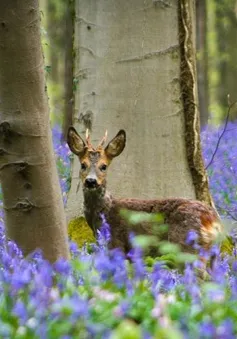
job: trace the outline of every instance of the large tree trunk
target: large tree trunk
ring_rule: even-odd
[[[44,67],[40,38],[40,13],[37,0],[14,1],[9,0],[1,2],[0,7],[1,18],[0,31],[0,94],[1,100],[0,107],[1,111],[0,138],[0,164],[6,227],[7,234],[11,239],[15,240],[24,253],[27,254],[37,248],[42,249],[44,256],[52,262],[61,257],[69,257],[67,235],[64,211],[52,145],[47,98],[45,90]]]
[[[180,197],[197,198],[210,204],[212,203],[208,188],[208,183],[202,160],[200,146],[199,125],[194,46],[193,48],[194,2],[171,0],[167,1],[117,0],[106,1],[76,0],[76,74],[79,80],[79,86],[76,97],[74,124],[81,134],[88,128],[92,129],[92,142],[97,143],[107,128],[111,137],[121,128],[125,128],[128,138],[125,153],[111,165],[108,185],[111,192],[118,197],[154,198],[169,197]],[[78,160],[74,158],[72,172],[72,183],[68,201],[68,217],[71,218],[81,213],[82,200],[81,189],[77,193],[79,165]]]

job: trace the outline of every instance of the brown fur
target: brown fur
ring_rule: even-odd
[[[86,168],[82,169],[80,173],[80,177],[83,183],[84,203],[85,218],[96,236],[97,229],[101,227],[101,214],[105,214],[104,215],[111,228],[111,248],[120,247],[126,252],[130,251],[129,233],[132,232],[138,235],[142,234],[153,235],[158,233],[159,225],[146,222],[142,222],[138,224],[132,225],[121,215],[121,210],[125,209],[136,212],[157,213],[161,213],[164,219],[164,223],[168,225],[168,229],[167,233],[162,235],[162,240],[167,240],[180,245],[181,249],[187,252],[193,252],[193,248],[186,244],[186,238],[189,231],[192,230],[196,231],[199,236],[199,242],[206,250],[210,247],[213,241],[221,231],[222,227],[217,214],[214,209],[198,201],[179,198],[174,198],[158,200],[116,199],[106,193],[106,171],[100,169],[102,165],[108,166],[113,158],[121,153],[124,148],[126,139],[124,131],[120,131],[117,135],[108,145],[104,150],[102,147],[96,148],[88,147],[73,128],[69,129],[68,143],[71,150],[78,155],[81,164],[86,164]],[[90,188],[86,187],[86,179],[93,178],[96,182],[96,187]]]

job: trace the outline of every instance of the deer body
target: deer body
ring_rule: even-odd
[[[104,215],[111,228],[111,248],[119,247],[127,253],[130,249],[129,234],[132,232],[138,235],[142,234],[153,235],[155,232],[153,223],[141,222],[132,226],[120,213],[123,208],[132,211],[151,213],[162,213],[164,219],[164,223],[168,225],[167,233],[161,239],[180,244],[181,249],[187,252],[193,252],[192,247],[186,244],[187,233],[191,230],[196,231],[199,237],[199,242],[205,249],[209,248],[222,229],[218,215],[214,209],[198,201],[180,198],[161,199],[157,200],[121,199],[116,199],[106,191],[106,175],[107,169],[112,159],[120,154],[124,150],[126,139],[125,131],[120,131],[104,150],[103,146],[104,138],[97,148],[91,146],[88,135],[85,143],[72,126],[68,133],[68,144],[72,152],[78,155],[81,166],[80,177],[83,183],[84,205],[84,211],[87,222],[96,236],[97,231],[100,227],[102,222],[101,214],[105,214]]]

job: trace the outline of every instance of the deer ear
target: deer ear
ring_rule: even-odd
[[[70,149],[73,153],[79,156],[80,156],[84,155],[85,151],[85,143],[82,138],[81,138],[77,132],[74,127],[69,127],[67,135],[67,142]]]
[[[120,130],[116,136],[111,140],[105,149],[105,151],[106,155],[110,158],[113,158],[119,155],[120,155],[124,148],[126,143],[126,134],[124,130]]]

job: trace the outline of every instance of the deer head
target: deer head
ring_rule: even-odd
[[[107,170],[113,158],[121,154],[125,146],[126,140],[126,134],[124,130],[120,130],[116,136],[111,140],[105,148],[103,146],[106,141],[107,131],[98,146],[94,148],[91,143],[89,134],[87,129],[86,136],[86,141],[84,141],[73,127],[69,127],[67,138],[67,142],[71,151],[78,156],[79,160],[81,164],[80,174],[80,178],[83,184],[84,189],[89,190],[96,190],[100,188],[105,186],[106,180]]]

